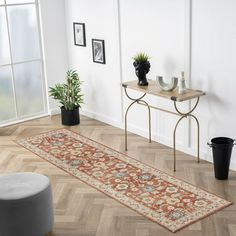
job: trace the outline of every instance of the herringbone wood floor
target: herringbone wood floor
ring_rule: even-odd
[[[15,143],[14,140],[23,138],[63,127],[60,123],[60,116],[53,116],[30,121],[0,129],[0,174],[21,171],[29,171],[41,173],[47,175],[51,180],[53,189],[55,216],[55,225],[53,230],[55,236],[155,236],[159,235],[161,236],[174,235],[172,233],[112,199],[83,183],[56,167]],[[231,201],[236,202],[236,172],[230,172],[230,179],[227,181],[218,181],[214,177],[212,164],[203,161],[199,164],[196,163],[196,159],[180,152],[177,153],[177,172],[173,174],[172,167],[172,149],[155,142],[149,144],[146,139],[133,134],[129,134],[129,147],[128,155],[177,177],[187,181],[197,186],[202,187]],[[236,235],[236,209],[235,204],[190,226],[174,234],[180,236],[231,236]],[[116,128],[86,117],[81,117],[81,125],[66,128],[72,130],[119,151],[124,152],[124,141],[123,130]]]

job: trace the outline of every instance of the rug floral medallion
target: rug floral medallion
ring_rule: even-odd
[[[190,224],[219,210],[231,204],[232,203],[197,187],[185,182],[144,164],[130,157],[85,137],[65,129],[61,129],[22,140],[16,141],[21,145],[48,161],[76,177],[80,180],[99,190],[109,196],[117,200],[132,209],[173,232],[175,232]]]

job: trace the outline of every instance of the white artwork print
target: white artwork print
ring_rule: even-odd
[[[105,59],[105,41],[100,39],[92,39],[92,43],[93,57],[93,61],[96,63],[106,64]]]
[[[75,33],[74,31],[75,35],[75,44],[78,45],[84,45],[84,32],[83,25],[79,24],[75,24],[74,29]]]
[[[103,52],[102,43],[100,42],[96,42],[95,40],[94,45],[94,57],[95,61],[103,62]]]

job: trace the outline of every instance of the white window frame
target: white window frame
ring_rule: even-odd
[[[11,81],[13,93],[13,98],[15,110],[15,117],[4,121],[0,121],[0,127],[2,127],[34,119],[44,117],[49,115],[49,100],[47,94],[48,93],[46,80],[44,60],[43,45],[42,39],[41,24],[40,16],[39,11],[39,4],[38,0],[33,1],[28,3],[22,3],[6,4],[6,0],[4,0],[4,4],[0,4],[1,9],[3,7],[5,10],[6,21],[8,34],[10,59],[11,63],[0,65],[0,68],[6,67],[10,66],[11,70]],[[25,5],[34,5],[36,10],[36,15],[38,31],[40,53],[40,57],[38,59],[19,61],[21,62],[13,62],[11,44],[11,39],[9,25],[7,6],[21,6]],[[43,112],[20,116],[18,113],[15,84],[15,77],[14,73],[13,66],[19,64],[24,64],[29,63],[32,62],[40,62],[41,68],[41,75],[43,98],[43,105],[44,109]]]

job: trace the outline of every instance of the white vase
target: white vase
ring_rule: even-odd
[[[179,82],[179,86],[178,93],[180,94],[184,94],[186,91],[186,87],[184,73],[185,72],[181,72],[181,78]]]

